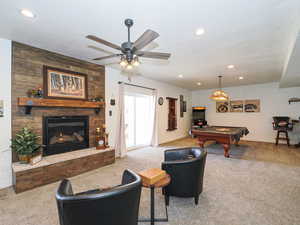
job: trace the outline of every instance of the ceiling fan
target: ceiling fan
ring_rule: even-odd
[[[130,29],[133,25],[133,19],[126,19],[125,24],[128,29],[128,41],[121,44],[121,46],[112,43],[92,35],[85,36],[89,39],[105,45],[115,49],[121,51],[121,53],[111,55],[97,58],[92,60],[102,60],[115,57],[121,57],[120,64],[121,66],[131,70],[134,66],[138,66],[140,64],[139,57],[162,59],[166,60],[172,55],[168,53],[153,52],[145,51],[140,51],[147,45],[158,37],[160,37],[158,33],[149,29],[144,32],[135,42],[131,42],[130,37]]]

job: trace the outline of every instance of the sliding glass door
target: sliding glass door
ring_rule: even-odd
[[[136,93],[125,93],[125,126],[126,146],[128,150],[130,150],[144,146],[150,145],[153,129],[153,123],[154,115],[153,106],[154,102],[153,100],[153,96],[140,94]]]

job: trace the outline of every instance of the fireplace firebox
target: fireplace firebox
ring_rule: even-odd
[[[87,148],[89,147],[89,116],[55,116],[53,117],[43,117],[43,133],[44,155],[50,155],[62,153]]]

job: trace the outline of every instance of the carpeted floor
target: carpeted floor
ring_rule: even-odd
[[[226,158],[217,154],[208,154],[204,180],[204,190],[200,197],[198,206],[194,205],[193,199],[171,198],[170,202],[168,223],[156,223],[160,225],[238,225],[300,225],[300,167],[287,166],[283,164]],[[0,225],[58,225],[58,219],[55,198],[55,193],[58,182],[16,195],[11,188],[0,191]],[[71,178],[74,189],[77,192],[93,188],[118,184],[123,170],[127,168],[137,171],[152,167],[159,167],[163,157],[163,152],[166,148],[146,148],[130,152],[126,158],[120,159],[113,165],[102,168]],[[149,215],[149,190],[143,189],[140,208],[140,216],[144,217]],[[156,190],[156,212],[158,216],[164,216],[163,203],[163,198],[160,190]],[[148,223],[138,223],[143,225]]]

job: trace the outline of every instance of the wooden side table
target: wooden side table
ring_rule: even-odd
[[[150,199],[151,197],[150,204],[151,204],[150,211],[150,219],[146,218],[147,219],[139,219],[139,222],[150,222],[151,225],[154,225],[155,222],[167,222],[168,220],[168,215],[167,206],[165,203],[166,217],[167,218],[155,218],[155,188],[162,188],[168,185],[171,181],[170,175],[166,174],[167,175],[152,185],[149,185],[143,182],[142,186],[146,188],[150,188]],[[166,201],[165,202],[166,204]]]

